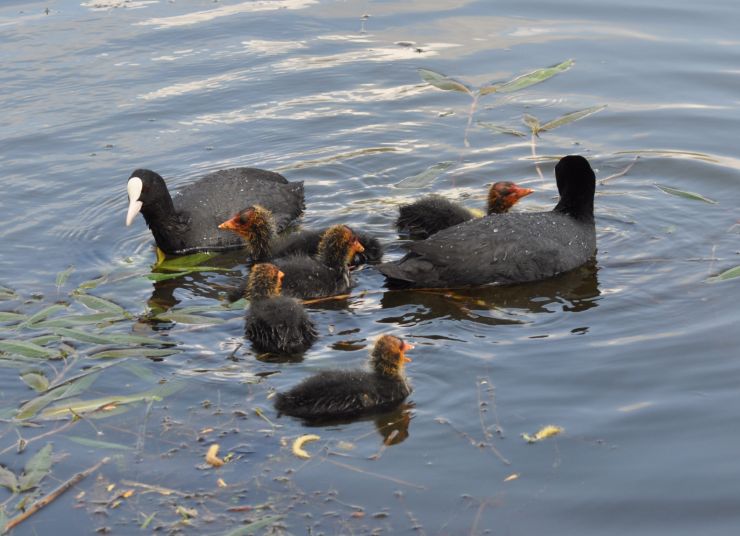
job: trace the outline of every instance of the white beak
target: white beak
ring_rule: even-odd
[[[143,203],[139,200],[143,186],[143,183],[141,179],[137,177],[131,177],[128,182],[127,187],[127,191],[129,199],[129,205],[125,222],[126,226],[130,226],[136,216],[140,211],[143,205]]]

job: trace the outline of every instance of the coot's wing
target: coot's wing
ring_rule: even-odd
[[[233,168],[212,173],[178,191],[173,197],[176,209],[189,219],[189,236],[185,243],[196,245],[190,250],[201,249],[209,249],[216,250],[240,247],[243,243],[242,239],[234,233],[218,229],[218,225],[249,205],[259,204],[273,212],[278,230],[281,230],[302,213],[304,206],[303,182],[288,182],[282,175],[264,170],[253,168]]]

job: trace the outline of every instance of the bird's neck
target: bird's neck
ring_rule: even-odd
[[[594,223],[594,205],[593,198],[589,199],[581,198],[573,200],[566,197],[561,199],[552,211],[567,215],[578,221],[586,223]]]
[[[166,252],[173,252],[181,249],[180,244],[182,237],[188,226],[189,219],[176,211],[171,196],[166,192],[166,196],[162,196],[156,203],[143,207],[141,212],[148,226],[151,230],[158,247]]]

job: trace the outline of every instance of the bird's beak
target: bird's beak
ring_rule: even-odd
[[[126,226],[130,226],[136,216],[141,210],[143,204],[140,198],[143,186],[142,180],[137,177],[131,177],[128,182],[127,187],[127,191],[129,199],[129,205],[125,222]]]
[[[222,223],[218,226],[219,229],[226,230],[236,231],[238,227],[237,222],[238,215],[233,218]]]
[[[534,192],[534,190],[530,188],[527,188],[516,186],[511,189],[510,196],[516,201]]]
[[[354,245],[354,250],[356,253],[360,253],[364,252],[365,248],[364,247],[359,241],[360,240],[355,240]]]
[[[404,341],[402,346],[401,349],[402,353],[406,352],[406,351],[414,349],[414,345]],[[403,356],[404,362],[412,362],[412,359],[408,357],[404,354]]]
[[[281,271],[278,271],[278,281],[282,282],[285,274]]]

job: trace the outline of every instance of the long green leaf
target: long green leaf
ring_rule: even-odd
[[[702,195],[697,193],[682,190],[672,187],[658,184],[654,182],[654,186],[666,193],[676,196],[691,200],[700,201],[711,204],[718,204],[718,202]]]
[[[478,125],[482,127],[492,131],[496,133],[508,134],[520,137],[525,137],[526,134],[520,131],[506,127],[487,122],[477,122]]]
[[[37,323],[29,327],[36,328],[45,328],[70,327],[84,325],[95,324],[103,322],[111,322],[124,319],[121,315],[107,312],[103,313],[97,313],[85,315],[70,315],[44,321]]]
[[[511,93],[545,81],[554,76],[570,68],[574,65],[574,61],[570,59],[558,64],[547,68],[539,69],[517,77],[497,87],[496,93]]]
[[[126,349],[120,349],[104,350],[90,355],[90,358],[97,359],[123,358],[130,357],[145,357],[149,358],[156,357],[163,357],[179,353],[180,351],[176,349],[163,349],[141,348],[128,348]]]
[[[53,329],[54,333],[74,340],[96,344],[122,344],[159,346],[164,345],[174,345],[174,342],[135,335],[125,334],[111,334],[101,333],[95,334],[86,332],[80,329],[66,328],[59,327]]]
[[[4,467],[0,466],[0,486],[4,487],[14,493],[18,491],[19,484],[15,473]]]
[[[52,444],[50,442],[44,447],[28,461],[19,480],[19,487],[20,491],[26,491],[36,487],[49,472],[52,465]]]
[[[0,300],[4,301],[7,300],[12,300],[17,298],[18,296],[13,289],[6,287],[0,285]]]
[[[427,69],[421,68],[417,70],[423,80],[433,86],[443,90],[448,90],[463,92],[472,95],[472,89],[464,83],[437,72]]]
[[[67,436],[67,440],[68,439],[74,442],[82,445],[91,447],[104,449],[125,450],[133,450],[132,447],[120,444],[109,442],[94,440],[87,438],[76,436]]]
[[[81,329],[65,328],[60,327],[52,329],[54,333],[66,338],[94,344],[116,344],[116,341],[104,336],[90,333],[80,330]]]
[[[74,272],[75,268],[72,264],[68,268],[63,271],[58,273],[56,277],[56,287],[59,288],[64,285],[64,284],[68,279],[70,275]]]
[[[124,316],[129,316],[129,313],[122,307],[108,300],[96,296],[83,293],[74,294],[75,300],[90,308],[98,311],[118,314]]]
[[[53,304],[34,314],[30,317],[24,322],[19,327],[31,326],[46,319],[46,318],[59,311],[63,310],[67,308],[67,304]]]
[[[529,127],[536,136],[541,129],[539,120],[534,116],[530,114],[526,113],[523,116],[523,123]]]
[[[30,387],[36,391],[41,393],[46,392],[49,386],[49,381],[44,375],[37,372],[28,372],[21,375],[21,379]]]
[[[0,340],[0,351],[8,353],[21,355],[26,357],[41,358],[49,358],[59,356],[59,351],[54,351],[30,342],[19,340]]]
[[[26,342],[30,342],[36,344],[40,346],[45,346],[52,342],[56,342],[60,340],[61,337],[57,335],[41,335],[43,336],[34,337],[30,339],[26,339]]]
[[[601,105],[599,106],[595,106],[582,110],[566,114],[561,116],[542,125],[539,130],[542,131],[549,131],[569,123],[582,119],[605,109],[608,105]]]
[[[454,165],[456,163],[448,160],[434,164],[421,173],[403,179],[394,185],[398,188],[421,188],[429,185],[435,181],[439,176],[442,173]]]
[[[128,334],[108,334],[107,337],[115,344],[147,345],[150,346],[172,346],[176,344],[175,342],[164,339],[160,339]]]
[[[708,278],[707,281],[712,283],[717,282],[733,279],[740,277],[740,266],[737,266],[724,271],[716,276]]]
[[[203,252],[182,256],[169,258],[159,263],[155,267],[156,270],[162,270],[175,271],[195,267],[216,255],[215,253],[201,253]]]
[[[281,515],[276,515],[274,516],[267,516],[261,519],[240,527],[234,529],[225,533],[224,536],[247,536],[255,534],[258,530],[278,521],[285,517]]]
[[[27,402],[20,407],[16,415],[16,419],[22,420],[29,419],[35,416],[39,411],[53,402],[66,398],[76,396],[90,387],[98,377],[100,371],[98,370],[93,373],[71,380],[67,383],[56,387],[46,393]]]
[[[96,278],[81,283],[75,291],[75,293],[79,293],[95,288],[101,284],[107,281],[109,275],[103,275]]]
[[[0,311],[0,323],[11,322],[17,322],[25,320],[27,317],[27,315],[19,313],[9,312],[4,312]]]
[[[180,314],[176,312],[169,312],[167,313],[161,314],[154,317],[155,320],[167,321],[185,324],[203,325],[214,324],[219,324],[224,322],[224,320],[220,318],[215,318],[197,315],[185,314]]]
[[[148,279],[156,282],[174,279],[193,273],[190,271],[179,271],[181,272],[169,273],[150,273],[143,276]]]

